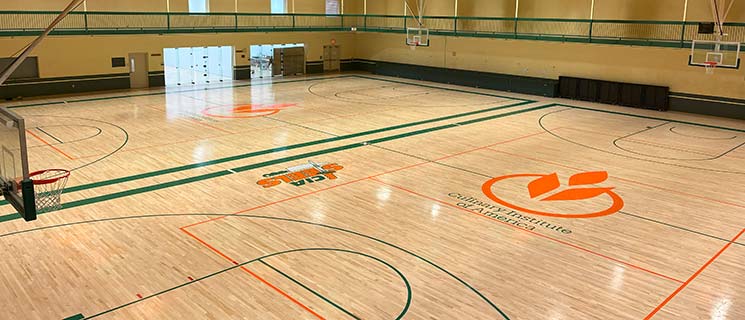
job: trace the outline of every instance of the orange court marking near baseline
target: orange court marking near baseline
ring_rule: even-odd
[[[51,144],[45,140],[28,129],[26,129],[26,132],[33,136],[35,138],[65,157],[69,160],[74,160],[76,159],[72,157],[60,149]]]
[[[244,266],[240,266],[239,268],[261,282],[280,294],[289,300],[303,309],[307,311],[319,319],[323,320],[326,319],[315,312],[307,306],[291,296],[287,293],[269,282],[250,270]],[[239,263],[211,245],[206,242],[192,233],[186,230],[182,227],[180,230],[222,257],[229,261],[234,265],[238,265]]]
[[[644,318],[644,320],[648,320],[651,319],[668,303],[679,293],[684,289],[694,280],[710,265],[725,251],[734,243],[745,233],[745,228],[744,228],[735,236],[723,247],[688,279],[669,296]]]

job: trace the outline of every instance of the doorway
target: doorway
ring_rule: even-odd
[[[251,78],[268,78],[274,76],[281,76],[303,74],[305,73],[305,55],[304,44],[300,43],[295,43],[291,44],[272,44],[254,45],[250,46],[251,66]]]
[[[340,49],[338,45],[325,45],[324,48],[323,63],[324,61],[324,72],[333,71],[340,71]]]
[[[178,86],[211,84],[233,81],[233,46],[210,46],[208,47],[198,47],[164,48],[164,66],[166,86]]]
[[[149,88],[149,74],[148,53],[131,53],[127,56],[129,57],[130,77],[130,88]]]

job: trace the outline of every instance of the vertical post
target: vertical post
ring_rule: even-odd
[[[171,16],[170,12],[168,12],[166,13],[167,21],[167,30],[170,31],[171,27],[170,28],[171,24]]]
[[[87,33],[88,29],[88,17],[87,0],[84,0],[83,2],[84,20],[84,29]]]
[[[590,13],[590,21],[588,38],[588,42],[592,42],[592,38],[594,22],[594,14],[595,4],[595,0],[592,0],[591,4]]]
[[[458,0],[454,0],[454,34],[457,34],[458,14],[459,14],[458,5]]]
[[[519,10],[519,0],[515,0],[515,8],[514,27],[514,37],[517,38],[518,28]]]
[[[237,10],[234,14],[234,30],[237,31],[238,29],[238,15]],[[237,5],[237,0],[236,3]]]
[[[682,22],[682,28],[680,42],[680,47],[683,48],[685,47],[685,37],[687,21],[688,1],[689,0],[685,0],[683,15]]]
[[[363,14],[366,15],[367,15],[367,0],[364,0],[363,5]]]

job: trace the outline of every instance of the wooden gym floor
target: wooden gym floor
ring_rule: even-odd
[[[0,207],[0,307],[6,319],[432,319],[745,319],[745,146],[745,123],[740,121],[553,100],[468,88],[367,75],[291,78],[270,82],[239,82],[208,87],[98,94],[8,104],[27,119],[31,169],[62,167],[73,170],[60,211],[42,215],[33,223],[23,223],[6,203]]]

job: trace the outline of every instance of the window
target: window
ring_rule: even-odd
[[[286,8],[286,0],[271,0],[271,13],[276,14],[280,14],[287,13]]]
[[[326,14],[338,14],[340,13],[340,9],[339,0],[326,0]]]
[[[189,8],[189,12],[192,13],[205,13],[209,12],[208,3],[209,0],[188,0]]]

